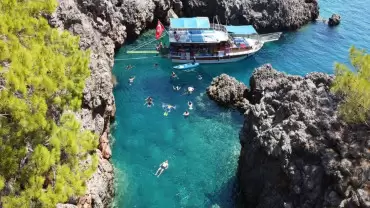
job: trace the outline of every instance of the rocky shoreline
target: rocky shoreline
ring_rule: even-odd
[[[127,0],[123,1],[115,0],[59,0],[59,4],[57,10],[52,15],[47,17],[51,26],[58,28],[62,30],[67,30],[74,34],[79,35],[80,39],[80,48],[84,50],[90,50],[90,65],[91,75],[86,82],[83,97],[83,104],[82,109],[77,116],[81,121],[84,128],[92,131],[100,135],[98,152],[99,160],[98,169],[87,183],[87,192],[85,196],[81,197],[77,200],[71,200],[66,204],[58,204],[58,207],[95,207],[97,208],[108,207],[114,196],[114,174],[113,167],[109,160],[111,156],[110,142],[108,138],[111,120],[114,120],[115,110],[115,102],[113,94],[113,79],[111,71],[114,63],[114,56],[115,50],[121,46],[127,38],[135,38],[154,21],[154,12],[165,21],[170,5],[170,1],[135,1]]]
[[[115,111],[115,101],[113,95],[113,86],[111,70],[114,63],[114,52],[123,45],[126,39],[135,39],[144,30],[155,25],[157,18],[164,23],[168,22],[168,11],[171,7],[179,14],[190,16],[218,15],[222,23],[237,24],[252,24],[260,31],[270,31],[296,29],[318,17],[318,8],[316,0],[307,0],[303,3],[298,0],[292,0],[276,1],[269,3],[265,1],[249,1],[245,0],[232,2],[209,0],[193,0],[189,1],[183,0],[102,0],[58,0],[58,8],[51,16],[47,16],[50,25],[61,30],[67,30],[72,33],[80,36],[80,47],[84,50],[91,50],[90,61],[91,76],[86,82],[83,97],[83,104],[82,109],[77,116],[81,120],[83,127],[100,135],[100,143],[97,152],[99,156],[99,168],[88,183],[88,190],[86,195],[78,200],[73,200],[66,204],[59,204],[58,207],[75,207],[78,203],[78,207],[108,207],[114,195],[114,173],[112,165],[108,160],[111,156],[110,143],[108,138],[110,126],[110,122],[114,119]],[[207,7],[214,4],[218,10],[212,10]],[[216,11],[216,13],[204,13],[205,8],[209,11]]]
[[[249,24],[253,25],[259,32],[271,32],[285,30],[295,30],[309,22],[317,19],[319,15],[319,9],[317,0],[270,0],[266,1],[256,0],[218,0],[220,1],[212,0],[181,0],[182,5],[182,9],[177,11],[177,12],[189,17],[196,16],[208,16],[212,22],[213,17],[217,16],[220,22],[220,23],[232,25]]]
[[[364,207],[370,207],[370,152],[369,127],[364,125],[349,125],[343,122],[338,116],[337,107],[341,99],[334,95],[329,90],[334,77],[321,73],[310,73],[304,77],[298,76],[289,76],[272,69],[271,65],[265,65],[255,70],[250,80],[251,90],[243,86],[233,78],[223,75],[215,78],[207,91],[209,97],[222,105],[232,106],[244,112],[245,119],[243,127],[240,132],[241,149],[237,173],[240,190],[239,198],[242,203],[242,207]],[[238,95],[238,98],[226,95]]]

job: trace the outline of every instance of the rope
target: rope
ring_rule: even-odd
[[[143,43],[143,44],[136,47],[130,50],[133,51],[134,51],[147,45],[155,41],[157,41],[155,38],[154,40],[150,40],[146,42]],[[162,36],[160,38],[164,37],[165,35],[162,34]]]
[[[119,61],[132,60],[144,59],[151,58],[159,58],[159,56],[156,56],[152,57],[138,57],[134,58],[120,59],[115,59],[115,61]]]

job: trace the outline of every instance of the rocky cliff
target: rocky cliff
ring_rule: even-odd
[[[157,18],[165,22],[170,5],[170,0],[59,0],[59,4],[55,13],[47,17],[49,20],[49,24],[62,30],[67,30],[75,34],[80,36],[80,47],[84,50],[91,50],[90,62],[91,76],[86,82],[83,97],[83,108],[78,116],[82,122],[84,128],[93,131],[100,136],[99,150],[97,150],[99,157],[99,166],[96,172],[87,183],[88,190],[86,196],[82,197],[78,200],[71,200],[71,204],[66,205],[58,204],[59,207],[67,206],[72,208],[76,203],[80,207],[107,207],[114,195],[113,178],[113,168],[110,162],[108,161],[111,156],[111,152],[108,138],[110,122],[114,117],[115,111],[115,103],[112,91],[113,87],[111,70],[113,66],[115,49],[122,45],[127,38],[135,38]]]
[[[370,207],[370,127],[363,125],[349,125],[345,123],[338,117],[337,107],[341,99],[331,94],[329,90],[333,77],[320,73],[311,73],[304,77],[298,76],[288,76],[275,70],[268,64],[254,71],[250,81],[251,88],[245,97],[236,99],[229,99],[231,105],[237,107],[244,112],[245,118],[244,124],[240,134],[241,149],[238,170],[238,179],[240,187],[240,198],[244,207],[292,207]],[[213,91],[219,88],[221,92],[227,91],[227,86],[240,85],[240,83],[218,85],[220,78],[231,82],[236,82],[224,75],[215,79],[208,91],[211,98],[217,101],[221,99],[218,93],[210,93],[212,87]],[[233,102],[242,100],[248,98],[243,105]],[[246,94],[244,92],[234,93],[239,95]],[[235,91],[235,87],[228,90]]]
[[[178,9],[183,15],[192,17],[193,16],[209,16],[211,19],[217,15],[221,23],[234,25],[245,24],[253,24],[257,30],[261,32],[267,32],[285,30],[294,30],[311,21],[317,19],[319,12],[318,4],[317,0],[181,0],[182,4],[182,9]]]

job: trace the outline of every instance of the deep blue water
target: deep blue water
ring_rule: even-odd
[[[314,71],[333,73],[334,61],[348,63],[348,50],[352,45],[370,50],[370,14],[367,10],[370,4],[370,0],[320,0],[321,16],[326,17],[335,12],[341,14],[343,20],[339,27],[331,28],[321,22],[310,24],[296,32],[285,33],[279,41],[265,45],[262,50],[252,57],[240,62],[221,65],[203,65],[195,72],[178,72],[179,80],[171,84],[169,79],[172,64],[167,60],[151,55],[128,55],[124,53],[124,48],[116,54],[114,71],[118,84],[114,91],[117,108],[116,122],[113,128],[113,161],[116,171],[116,190],[115,207],[137,207],[141,208],[152,207],[210,207],[218,205],[222,207],[233,207],[232,196],[239,152],[238,132],[242,124],[242,118],[238,113],[219,108],[204,95],[205,90],[213,77],[223,73],[227,73],[248,84],[253,69],[265,63],[271,63],[274,68],[287,73],[301,75]],[[191,85],[195,87],[195,93],[189,96],[172,90],[172,84],[177,84],[186,87]],[[159,164],[167,159],[169,160],[169,168],[158,178],[154,176]],[[178,107],[166,117],[163,114],[162,103],[168,103]],[[186,101],[193,100],[194,106],[189,118],[184,119],[182,114],[187,107]],[[144,99],[148,96],[153,96],[155,105],[151,108],[144,107]],[[134,84],[130,87],[127,80],[131,76],[136,76]],[[134,69],[128,71],[124,69],[127,64],[135,65]],[[201,81],[196,78],[199,73],[204,77]],[[153,67],[153,63],[160,63],[158,68]],[[139,42],[148,37],[142,37]]]

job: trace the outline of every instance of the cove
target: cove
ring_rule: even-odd
[[[352,45],[366,49],[370,49],[369,23],[370,15],[366,12],[367,2],[358,0],[352,2],[321,0],[321,16],[327,17],[335,12],[341,15],[343,21],[339,27],[331,28],[320,22],[310,24],[296,32],[285,33],[278,42],[267,44],[254,56],[237,63],[218,65],[203,65],[194,72],[177,72],[180,79],[174,82],[169,79],[173,64],[168,60],[151,55],[128,55],[124,53],[125,47],[116,54],[113,72],[118,82],[114,92],[117,109],[116,120],[112,128],[113,144],[113,161],[116,173],[116,195],[114,207],[215,207],[234,207],[233,194],[235,190],[235,175],[240,148],[238,138],[238,133],[241,127],[243,118],[238,113],[216,106],[205,94],[205,90],[215,76],[226,73],[248,84],[253,69],[265,63],[271,63],[273,67],[289,74],[303,75],[313,71],[333,73],[333,65],[336,60],[348,64],[348,50]],[[182,95],[183,91],[177,92],[173,91],[172,84],[180,85],[184,88],[191,85],[195,87],[195,92],[191,96]],[[169,168],[158,179],[154,174],[159,164],[167,159],[169,160]],[[176,105],[176,110],[171,112],[168,117],[163,116],[162,102]],[[182,114],[187,107],[186,101],[193,100],[194,106],[189,118],[184,119]],[[155,105],[151,108],[144,107],[144,99],[148,96],[153,96]],[[153,30],[139,38],[139,42],[153,37]],[[134,84],[130,87],[127,80],[131,75],[136,77]],[[134,65],[133,69],[128,71],[124,68],[129,64]],[[202,74],[203,80],[196,79],[198,74]],[[158,68],[153,67],[154,63],[159,63]]]

